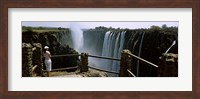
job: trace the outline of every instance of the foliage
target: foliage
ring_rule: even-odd
[[[61,31],[69,31],[69,29],[60,27],[56,28],[57,27],[40,27],[42,26],[36,27],[26,26],[22,26],[22,31],[25,32],[25,31],[28,32],[35,32],[40,33],[45,32],[56,31],[54,32]]]

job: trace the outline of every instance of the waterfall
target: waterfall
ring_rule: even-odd
[[[153,63],[158,63],[158,58],[162,53],[162,52],[166,50],[166,46],[164,45],[168,45],[168,40],[173,41],[171,40],[176,40],[178,43],[177,36],[177,29],[175,34],[167,34],[157,31],[149,31],[149,29],[127,29],[126,31],[121,29],[106,29],[98,28],[96,29],[92,29],[84,31],[84,45],[87,52],[88,53],[92,55],[102,56],[109,57],[120,58],[121,56],[121,52],[123,49],[127,49],[131,51],[133,54],[143,58],[144,59]],[[90,57],[91,59],[88,60],[89,64],[89,66],[93,66],[102,69],[115,72],[119,72],[120,66],[120,62],[118,61],[105,59]],[[153,77],[157,75],[156,73],[157,69],[153,68],[149,66],[149,67],[133,58],[131,62],[131,71],[136,75],[140,77],[145,77],[149,76]],[[171,51],[178,53],[178,45],[176,45],[176,49]],[[112,76],[109,72],[107,76]],[[172,31],[176,31],[174,30],[169,30]]]
[[[125,31],[115,32],[108,31],[108,33],[107,31],[104,37],[104,41],[102,51],[102,56],[110,57],[119,58],[120,58],[122,49],[123,49],[125,34],[126,32]],[[102,58],[101,62],[103,63],[103,67],[100,67],[111,71],[115,71],[117,72],[119,71],[119,67],[120,63],[119,61],[111,60],[103,60]]]
[[[81,53],[83,45],[83,32],[77,24],[71,24],[70,27],[70,29],[72,37],[73,44],[73,48],[80,53]]]
[[[128,42],[124,44],[126,44],[125,48],[128,49],[134,54],[140,57],[141,56],[143,41],[145,33],[146,32],[135,31],[133,33],[132,31],[130,38],[129,36],[127,41],[125,42]],[[132,66],[134,67],[130,67],[134,70],[133,72],[137,75],[135,76],[139,76],[139,68],[140,62],[138,60],[134,60],[133,58],[132,62]]]
[[[121,32],[123,33],[118,33],[118,34],[115,45],[114,50],[114,56],[113,57],[117,58],[121,58],[121,51],[123,50],[124,44],[124,40],[126,31]],[[112,69],[110,70],[119,71],[120,67],[119,69],[120,62],[118,61],[113,61],[112,65]]]
[[[105,56],[109,54],[109,50],[108,49],[110,45],[109,44],[110,40],[109,42],[110,37],[110,33],[112,32],[109,31],[107,32],[106,33],[104,39],[103,47],[102,52],[102,56]],[[106,60],[102,60],[103,65],[102,63],[104,69],[109,69],[105,67],[107,67],[107,63],[110,61]]]
[[[145,31],[142,35],[142,36],[139,49],[138,56],[139,58],[141,54],[141,51],[143,40],[145,33]],[[137,60],[137,77],[139,77],[139,60]]]

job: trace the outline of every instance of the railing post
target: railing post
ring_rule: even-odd
[[[121,53],[121,59],[120,66],[120,70],[119,77],[128,77],[129,75],[128,71],[126,70],[129,69],[130,69],[131,63],[131,56],[128,54],[131,53],[129,50],[123,50]]]
[[[87,72],[88,70],[88,54],[86,53],[81,53],[81,62],[80,66],[81,64],[80,68],[80,72]]]
[[[167,54],[162,54],[162,57],[161,55],[158,69],[158,77],[178,77],[178,54],[169,53]]]

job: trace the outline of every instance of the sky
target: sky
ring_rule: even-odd
[[[116,21],[112,22],[106,22],[108,21],[104,22],[65,22],[61,21],[63,22],[53,21],[23,21],[22,24],[22,26],[27,26],[38,27],[42,26],[40,27],[57,27],[68,28],[73,25],[79,26],[82,29],[88,29],[97,27],[102,26],[106,27],[121,28],[137,29],[138,28],[149,28],[153,25],[158,26],[163,26],[161,25],[165,24],[169,27],[173,26],[177,26],[178,28],[178,21],[167,21],[159,22],[161,21],[157,22],[119,22],[121,21],[117,22]]]

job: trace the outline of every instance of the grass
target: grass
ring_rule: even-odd
[[[33,30],[31,31],[39,33],[50,32],[58,32],[67,31],[65,30],[61,30],[55,29],[51,29],[47,30],[46,29],[42,30]],[[22,30],[22,32],[25,32],[27,30]]]

